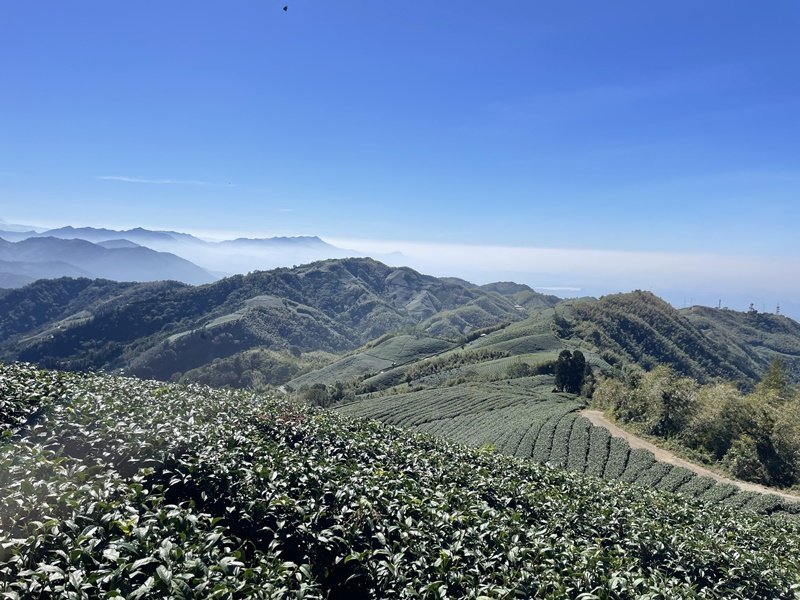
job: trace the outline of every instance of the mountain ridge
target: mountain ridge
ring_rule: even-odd
[[[341,258],[364,255],[351,250],[339,248],[315,236],[280,236],[260,238],[241,237],[229,240],[209,241],[187,233],[168,230],[151,230],[140,227],[123,230],[89,227],[75,227],[71,225],[43,231],[0,231],[0,238],[15,242],[36,238],[52,237],[65,240],[80,239],[108,247],[107,242],[116,241],[119,248],[122,240],[160,252],[166,252],[196,264],[208,272],[226,276],[238,273],[304,264],[331,258]]]
[[[130,303],[97,303],[88,308],[92,318],[62,330],[54,327],[53,319],[36,322],[34,342],[21,342],[19,338],[0,344],[2,356],[69,368],[132,368],[132,373],[147,377],[166,378],[206,363],[257,346],[280,349],[347,351],[393,330],[422,327],[438,335],[449,335],[454,341],[474,329],[505,321],[519,320],[523,316],[511,300],[473,286],[424,275],[408,268],[394,268],[368,258],[326,260],[294,268],[282,268],[237,275],[204,286],[132,287]],[[40,337],[47,330],[52,337]],[[47,288],[43,282],[36,289]]]
[[[25,275],[37,278],[49,278],[65,276],[84,276],[117,280],[150,281],[172,279],[194,284],[208,283],[216,279],[213,275],[189,261],[173,254],[156,251],[146,247],[117,240],[109,247],[78,238],[66,239],[49,236],[34,236],[14,243],[0,238],[0,260],[4,261],[2,268],[3,273]]]

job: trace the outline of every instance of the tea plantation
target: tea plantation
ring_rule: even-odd
[[[800,598],[800,524],[781,515],[763,516],[652,489],[625,485],[492,452],[483,451],[383,424],[240,392],[118,378],[39,371],[26,365],[0,366],[0,428],[0,595],[5,598],[771,598]],[[606,447],[579,419],[562,426],[563,416],[552,427],[552,437]],[[652,468],[644,459],[620,459],[612,442],[602,471],[612,468],[623,475],[635,462],[638,478]],[[556,452],[559,464],[576,465],[583,460],[569,448]],[[531,445],[528,432],[517,432],[510,444]],[[589,454],[583,470],[599,474],[601,467]],[[683,476],[664,474],[676,482]]]

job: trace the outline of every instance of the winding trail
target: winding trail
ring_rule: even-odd
[[[800,496],[792,494],[761,485],[728,478],[701,466],[683,459],[674,454],[622,429],[607,418],[602,412],[597,410],[586,409],[579,412],[585,417],[591,421],[593,425],[605,428],[615,437],[619,437],[625,439],[631,448],[641,448],[651,451],[657,460],[688,469],[698,474],[712,478],[718,482],[734,485],[745,491],[749,491],[776,495],[785,499],[796,502],[800,501]]]

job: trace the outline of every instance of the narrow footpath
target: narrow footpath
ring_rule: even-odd
[[[607,418],[601,411],[586,409],[581,411],[582,415],[591,421],[593,425],[605,428],[615,437],[624,438],[632,448],[641,448],[651,451],[657,460],[688,469],[698,474],[712,478],[718,482],[734,485],[745,491],[773,494],[791,501],[800,501],[800,496],[792,494],[762,485],[741,481],[725,477],[699,465],[680,458],[674,454],[622,429]]]

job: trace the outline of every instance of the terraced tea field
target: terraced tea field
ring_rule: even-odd
[[[552,394],[553,380],[549,375],[495,382],[464,384],[447,388],[422,390],[392,395],[377,395],[337,407],[338,412],[351,416],[374,418],[389,424],[403,426],[477,447],[490,446],[505,454],[604,478],[699,498],[705,501],[767,513],[778,511],[800,512],[800,506],[777,496],[744,491],[730,484],[721,483],[681,467],[657,461],[651,450],[631,448],[626,441],[611,436],[607,429],[594,426],[578,413],[582,407],[569,394]]]
[[[418,360],[445,352],[453,348],[455,344],[447,340],[425,336],[405,335],[395,335],[365,347],[325,367],[291,380],[287,385],[294,389],[319,383],[331,384],[335,382],[358,378],[366,374],[373,374]]]
[[[769,517],[646,488],[615,483],[381,424],[248,393],[120,378],[39,371],[24,365],[0,366],[0,595],[5,598],[304,598],[308,599],[387,598],[796,598],[800,576],[800,524],[777,514]],[[581,441],[596,439],[565,403],[550,405],[541,426],[552,432],[550,457],[579,465]],[[634,464],[638,479],[653,469],[644,456],[621,460],[612,441],[606,463],[623,474]],[[499,394],[483,407],[472,403],[473,414],[511,410],[523,400],[502,401]],[[575,450],[561,445],[575,437]]]

